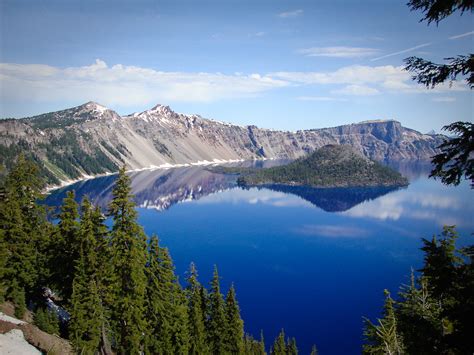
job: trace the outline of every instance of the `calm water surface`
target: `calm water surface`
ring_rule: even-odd
[[[423,258],[420,238],[440,233],[443,224],[456,224],[462,237],[459,244],[467,243],[474,228],[472,193],[467,183],[453,189],[427,178],[427,166],[397,164],[396,168],[411,179],[410,187],[402,189],[328,189],[324,190],[273,186],[243,190],[235,185],[235,177],[215,174],[201,167],[148,171],[131,174],[133,190],[138,207],[140,221],[149,235],[156,233],[171,252],[179,275],[182,280],[191,260],[197,264],[202,284],[209,284],[214,263],[218,265],[224,292],[233,281],[236,287],[246,331],[257,337],[263,328],[268,347],[281,328],[290,336],[296,337],[301,355],[308,353],[314,342],[322,354],[360,354],[363,337],[363,315],[373,319],[379,315],[385,288],[396,294],[400,284],[409,282],[410,268],[420,268]],[[79,199],[86,194],[96,203],[105,206],[109,202],[115,175],[79,183],[54,192],[45,200],[50,206],[58,205],[67,190],[75,189]]]

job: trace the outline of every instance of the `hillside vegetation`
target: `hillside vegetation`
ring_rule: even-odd
[[[239,184],[248,186],[255,185],[271,184],[300,185],[316,187],[352,187],[375,186],[404,186],[408,184],[408,180],[400,174],[392,169],[367,158],[352,150],[350,146],[338,145],[327,145],[317,150],[306,157],[297,160],[287,165],[257,170],[244,170],[238,180]]]

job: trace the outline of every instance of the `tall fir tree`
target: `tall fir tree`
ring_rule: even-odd
[[[63,201],[58,217],[59,220],[54,237],[54,249],[53,270],[55,270],[53,277],[53,283],[59,291],[64,300],[68,303],[72,295],[72,290],[76,264],[79,258],[81,243],[79,233],[79,207],[75,199],[75,193],[73,190],[67,192],[66,196]]]
[[[295,338],[290,338],[292,339],[288,339],[287,343],[286,350],[287,355],[298,355],[298,351],[296,342]]]
[[[240,315],[240,311],[236,297],[234,285],[232,284],[226,296],[226,300],[225,311],[226,317],[225,342],[226,352],[232,354],[240,354],[243,349],[243,337],[244,333],[243,322]]]
[[[366,327],[364,333],[367,340],[367,344],[364,344],[363,351],[364,354],[383,354],[400,355],[404,353],[403,341],[397,323],[394,306],[394,302],[387,290],[384,290],[386,298],[384,306],[383,318],[378,320],[378,324],[373,324],[370,320],[366,319]]]
[[[130,183],[130,179],[125,172],[125,168],[121,168],[113,192],[113,198],[109,206],[109,214],[112,218],[113,224],[111,232],[111,263],[113,267],[113,277],[111,288],[113,295],[111,322],[114,330],[115,342],[118,353],[138,353],[144,351],[144,338],[147,331],[147,324],[145,316],[145,301],[147,281],[145,271],[147,260],[146,239],[143,229],[137,222],[137,213],[132,199]]]
[[[78,353],[94,353],[98,351],[105,321],[105,314],[103,304],[100,295],[101,270],[102,265],[99,260],[98,249],[98,242],[96,232],[100,226],[95,225],[95,221],[93,215],[94,211],[88,199],[84,198],[81,208],[82,216],[78,233],[81,242],[79,258],[76,263],[75,270],[75,276],[73,282],[73,291],[71,301],[71,319],[69,327],[70,338],[73,343],[75,348]]]
[[[204,312],[205,312],[202,308],[202,286],[198,280],[198,273],[195,265],[191,262],[187,279],[187,288],[186,290],[188,302],[188,313],[189,335],[189,353],[195,355],[208,354],[209,350],[207,345]]]
[[[172,271],[172,266],[164,263],[164,254],[163,249],[159,246],[159,242],[157,236],[151,236],[149,244],[148,260],[146,271],[147,280],[146,297],[146,314],[149,325],[149,330],[146,340],[147,352],[151,354],[159,354],[172,353],[173,347],[172,342],[173,304],[171,298],[171,293],[173,289],[174,275]]]
[[[272,355],[286,355],[286,349],[285,334],[283,329],[281,329],[281,330],[274,342],[271,348],[270,353]]]
[[[223,297],[220,290],[220,282],[217,267],[215,265],[213,276],[211,283],[211,289],[209,295],[209,317],[207,323],[207,327],[208,343],[212,354],[222,354],[226,352],[225,341],[225,332],[226,326],[225,307]]]
[[[25,309],[25,300],[31,298],[44,283],[44,276],[48,274],[43,255],[47,249],[49,224],[46,220],[44,207],[37,204],[37,200],[42,198],[41,190],[44,184],[40,178],[37,166],[22,154],[18,158],[16,164],[6,178],[1,192],[0,209],[0,221],[2,232],[2,241],[6,250],[1,254],[4,265],[0,281],[3,285],[3,293],[10,299],[21,303],[20,308]]]

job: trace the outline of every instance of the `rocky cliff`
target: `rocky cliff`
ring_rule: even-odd
[[[437,152],[437,146],[444,140],[442,135],[426,135],[404,127],[397,121],[371,121],[331,128],[298,131],[294,132],[264,129],[253,126],[240,126],[203,118],[198,115],[185,115],[174,112],[168,106],[158,105],[144,112],[123,116],[94,102],[90,102],[78,107],[28,118],[0,120],[0,163],[9,168],[16,155],[23,151],[30,155],[39,162],[43,173],[52,184],[89,175],[113,172],[124,164],[130,169],[138,169],[156,166],[184,164],[229,160],[264,159],[294,159],[328,144],[347,144],[374,160],[427,160]]]

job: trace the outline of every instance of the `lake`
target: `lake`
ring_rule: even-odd
[[[360,354],[363,338],[363,316],[373,319],[379,315],[384,300],[383,289],[389,289],[394,296],[402,283],[408,283],[411,268],[418,269],[422,266],[421,239],[440,233],[444,224],[457,225],[461,236],[459,245],[469,243],[470,234],[474,229],[472,195],[468,182],[456,187],[447,187],[427,177],[430,166],[419,164],[398,164],[392,165],[410,179],[410,186],[400,189],[381,188],[359,189],[313,189],[277,186],[243,189],[236,186],[236,176],[216,174],[203,167],[191,167],[130,173],[141,224],[148,235],[157,234],[163,245],[169,248],[181,280],[192,260],[197,264],[202,284],[209,285],[214,263],[218,266],[224,293],[233,281],[236,288],[246,331],[258,337],[262,328],[268,348],[281,328],[291,337],[295,336],[301,354],[309,354],[312,343],[316,344],[321,354]],[[87,194],[95,203],[105,207],[110,199],[115,175],[80,182],[53,192],[46,199],[47,205],[58,206],[68,190],[75,189],[78,199]]]

